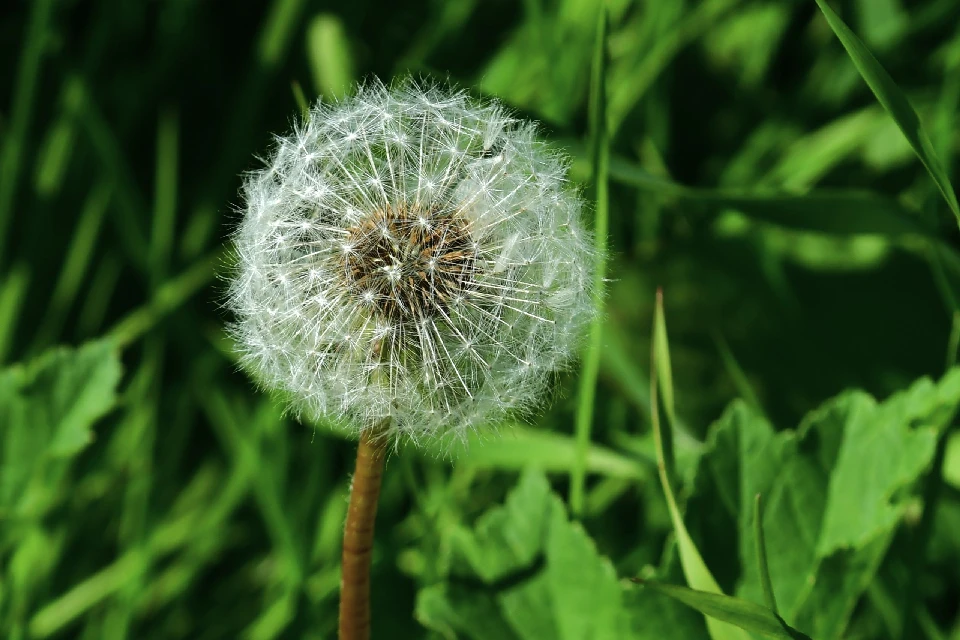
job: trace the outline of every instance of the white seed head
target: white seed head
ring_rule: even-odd
[[[228,294],[228,306],[237,317],[233,329],[246,367],[267,387],[284,391],[296,413],[333,420],[357,434],[378,424],[391,437],[462,436],[471,428],[496,422],[508,412],[532,410],[548,389],[552,372],[568,364],[593,313],[593,241],[581,222],[582,201],[565,182],[566,162],[537,140],[534,124],[514,119],[497,102],[480,102],[461,92],[406,81],[392,88],[374,82],[336,105],[317,105],[291,135],[279,139],[266,167],[246,178],[244,217],[234,235],[238,264]]]

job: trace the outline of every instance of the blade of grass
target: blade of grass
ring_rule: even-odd
[[[259,62],[266,68],[271,69],[276,67],[281,61],[285,53],[292,33],[296,27],[303,9],[304,4],[303,0],[274,0],[260,35],[258,43]]]
[[[896,237],[910,234],[932,237],[936,234],[919,216],[914,215],[894,200],[866,191],[831,189],[815,190],[801,195],[771,191],[758,192],[735,189],[710,189],[690,187],[654,176],[626,159],[614,157],[611,161],[611,178],[618,182],[663,195],[685,204],[706,207],[718,213],[724,209],[737,209],[752,219],[798,230],[843,235],[869,234]]]
[[[10,270],[5,280],[0,285],[0,365],[4,362],[9,352],[16,329],[17,320],[25,297],[30,278],[30,269],[25,263],[20,263]]]
[[[281,489],[271,465],[265,464],[260,453],[264,420],[270,417],[270,412],[263,412],[250,421],[252,429],[242,429],[234,407],[221,392],[204,393],[199,400],[212,425],[221,445],[230,457],[234,466],[250,469],[253,477],[252,493],[268,533],[280,559],[285,564],[284,581],[291,585],[300,585],[304,576],[303,545],[300,544],[293,525],[288,519],[283,504]]]
[[[645,51],[642,59],[629,65],[624,72],[617,75],[610,98],[609,115],[609,127],[615,134],[630,112],[641,99],[649,88],[683,49],[687,45],[716,23],[725,12],[736,4],[739,0],[707,0],[696,4],[686,17],[677,22],[672,30],[657,37]]]
[[[310,107],[307,99],[302,87],[298,81],[295,80],[291,82],[291,90],[302,117],[305,119],[309,117]]]
[[[78,95],[76,86],[66,82],[61,93],[61,111],[55,122],[48,129],[39,151],[35,169],[34,188],[41,199],[48,199],[57,194],[62,186],[75,145],[77,128],[76,117],[78,101],[82,97]]]
[[[916,613],[920,627],[929,640],[948,640],[945,634],[939,627],[936,621],[927,607],[921,606]]]
[[[673,427],[676,423],[675,401],[673,383],[672,368],[669,351],[669,343],[667,333],[662,289],[657,289],[653,333],[653,346],[656,356],[657,367],[656,371],[660,388],[660,392],[669,422],[668,426]]]
[[[715,329],[712,334],[722,361],[738,392],[745,401],[760,414],[764,414],[763,408],[746,374],[736,359],[726,340],[718,329]]]
[[[131,386],[133,399],[130,410],[120,427],[125,433],[117,433],[116,437],[123,440],[125,445],[123,453],[130,478],[125,487],[118,536],[118,541],[124,550],[134,555],[143,557],[143,571],[134,573],[110,601],[104,619],[105,637],[128,638],[137,606],[146,586],[152,579],[150,568],[155,559],[150,556],[148,524],[150,497],[155,475],[153,456],[159,410],[160,388],[158,381],[163,379],[164,341],[158,336],[147,341],[144,359]]]
[[[123,263],[115,253],[108,251],[104,255],[90,279],[90,283],[78,316],[77,327],[77,335],[84,337],[90,337],[99,332],[123,268]]]
[[[651,369],[651,409],[658,408],[661,399],[666,412],[668,423],[663,430],[658,429],[654,432],[655,446],[658,453],[662,450],[662,457],[666,477],[672,481],[675,477],[675,457],[673,436],[677,423],[675,408],[673,382],[662,290],[658,288],[656,298],[651,346],[653,357]],[[654,392],[659,388],[659,396]]]
[[[30,351],[35,353],[59,339],[62,328],[67,316],[67,312],[73,304],[85,279],[102,227],[102,221],[111,200],[112,188],[109,182],[101,181],[92,188],[83,206],[62,267],[52,295],[48,309],[35,336]]]
[[[222,261],[227,249],[221,248],[159,287],[150,302],[144,306],[130,313],[112,327],[106,334],[121,347],[127,346],[148,331],[165,316],[179,307],[214,279],[216,265]]]
[[[251,470],[234,468],[230,476],[221,483],[222,488],[214,499],[193,500],[189,509],[175,507],[167,518],[152,527],[146,548],[137,548],[126,552],[109,565],[87,577],[64,593],[39,609],[30,621],[30,629],[35,637],[46,637],[55,633],[120,590],[131,577],[146,570],[150,559],[158,560],[182,548],[183,554],[195,560],[208,557],[211,562],[219,547],[209,547],[211,538],[220,542],[228,518],[240,505],[247,493],[253,478]],[[178,506],[185,507],[182,502],[189,498],[195,486],[191,482],[178,499]],[[145,604],[152,606],[160,605],[162,601],[148,599]],[[193,572],[201,568],[192,562]],[[199,471],[194,480],[201,480]]]
[[[670,597],[704,614],[708,620],[723,621],[742,632],[747,631],[778,640],[811,640],[808,636],[790,627],[777,614],[758,604],[745,600],[721,594],[711,593],[679,586],[634,579],[645,587]]]
[[[179,121],[177,112],[171,108],[164,108],[160,113],[157,130],[157,141],[154,192],[153,221],[150,243],[150,269],[152,286],[156,288],[163,281],[168,269],[173,246],[176,218],[178,175],[178,153]]]
[[[349,40],[341,18],[335,14],[323,13],[317,15],[311,20],[307,29],[306,43],[307,55],[312,74],[315,92],[326,100],[338,98],[344,95],[354,81],[355,75]]]
[[[880,64],[873,56],[864,44],[830,7],[825,0],[815,0],[830,26],[846,50],[860,74],[883,107],[894,120],[899,127],[938,188],[960,225],[960,206],[948,176],[938,158],[931,142],[916,113],[903,92]]]
[[[872,609],[871,613],[873,617],[881,623],[885,632],[885,637],[898,638],[902,624],[900,612],[901,608],[896,598],[892,596],[889,589],[882,580],[875,580],[869,586],[865,594],[868,602]]]
[[[142,553],[127,553],[119,560],[80,583],[52,602],[42,608],[34,615],[29,624],[30,637],[44,638],[54,634],[61,628],[111,595],[115,593],[136,576],[141,574],[146,569],[147,559]]]
[[[46,38],[52,17],[53,0],[37,0],[31,3],[31,11],[23,48],[21,54],[13,94],[13,103],[10,110],[10,125],[3,139],[3,145],[0,151],[0,243],[0,266],[4,264],[5,245],[20,173],[23,166],[23,155],[32,118],[35,112],[35,100],[40,74],[41,61],[46,48]]]
[[[212,204],[207,203],[194,208],[187,217],[186,226],[182,233],[179,254],[184,261],[192,261],[199,257],[208,246],[221,221],[218,208]]]
[[[607,323],[604,343],[602,347],[601,360],[605,374],[616,384],[620,393],[632,403],[641,414],[647,414],[650,410],[649,383],[647,372],[632,358],[628,348],[628,336],[614,323]]]
[[[78,77],[71,77],[68,82],[77,84],[71,91],[76,91],[78,96],[78,121],[81,129],[94,149],[106,174],[112,181],[115,190],[118,206],[111,210],[115,215],[113,221],[122,239],[120,243],[129,261],[140,269],[148,267],[149,248],[143,222],[147,216],[148,208],[132,173],[131,164],[123,151],[119,139],[95,102],[85,81]]]
[[[590,443],[601,348],[603,322],[601,313],[603,301],[602,291],[605,278],[605,259],[608,228],[608,208],[609,136],[607,128],[606,103],[607,36],[608,22],[606,7],[602,6],[598,14],[592,72],[590,109],[593,179],[596,191],[594,232],[597,255],[597,263],[594,278],[596,315],[591,325],[589,339],[581,374],[575,426],[577,452],[570,478],[570,506],[573,517],[578,517],[582,514],[584,505],[587,458]]]
[[[268,85],[287,53],[296,33],[301,30],[301,18],[306,2],[302,0],[272,0],[264,18],[259,22],[262,26],[256,41],[251,67],[234,95],[232,102],[234,108],[227,110],[225,122],[220,130],[224,132],[219,157],[223,160],[211,168],[206,184],[206,188],[189,217],[200,216],[201,226],[207,219],[208,212],[216,212],[234,184],[237,172],[249,162],[249,146],[253,140],[259,140],[263,137],[256,123],[258,114],[268,96],[274,95]],[[251,132],[258,132],[251,140]]]
[[[674,466],[671,459],[668,463],[664,441],[669,435],[664,433],[660,426],[658,397],[662,397],[658,389],[658,379],[663,377],[659,365],[664,352],[668,353],[665,324],[663,311],[662,292],[658,291],[654,333],[651,351],[650,395],[651,399],[651,420],[656,452],[658,470],[678,547],[681,565],[685,578],[692,588],[714,594],[724,594],[712,574],[706,566],[698,549],[688,533],[677,505],[668,472]],[[706,622],[712,640],[749,640],[749,636],[741,629],[735,626],[707,617]],[[662,346],[658,349],[656,337],[659,333],[663,335]],[[672,380],[667,379],[670,395],[672,400]]]

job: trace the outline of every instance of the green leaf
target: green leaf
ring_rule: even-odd
[[[705,592],[678,586],[646,581],[640,582],[647,588],[669,596],[712,618],[732,624],[744,630],[760,634],[766,637],[782,640],[810,640],[809,637],[790,627],[774,612],[758,604],[745,600],[725,595]]]
[[[439,563],[446,568],[441,581],[421,589],[417,598],[416,617],[423,625],[447,638],[469,638],[477,640],[540,640],[544,638],[563,640],[652,640],[679,634],[689,640],[705,638],[700,617],[667,598],[650,593],[641,599],[634,588],[620,584],[609,561],[599,555],[595,545],[580,525],[569,521],[562,501],[552,491],[541,472],[527,471],[502,505],[485,512],[471,529],[460,525],[442,529],[445,541],[440,548],[449,551]]]
[[[850,390],[808,415],[796,431],[777,431],[761,416],[741,402],[735,402],[712,428],[686,512],[688,529],[705,541],[701,548],[707,560],[719,564],[739,554],[739,566],[722,566],[726,576],[740,574],[737,596],[754,601],[762,600],[763,580],[758,567],[754,500],[758,492],[764,496],[763,529],[771,582],[776,591],[780,615],[792,625],[821,640],[841,637],[861,596],[874,578],[907,506],[910,488],[930,464],[937,435],[955,414],[960,403],[960,370],[953,370],[936,384],[925,378],[881,403],[864,393]],[[716,531],[739,531],[736,541],[714,535]]]
[[[928,466],[933,456],[939,431],[945,427],[960,402],[960,370],[952,370],[938,386],[926,378],[918,381],[909,390],[896,394],[880,405],[865,393],[847,393],[833,408],[843,413],[845,422],[844,437],[831,478],[818,550],[822,556],[846,547],[859,548],[882,532],[893,528],[903,513],[904,503],[895,497],[899,490],[917,478]]]
[[[116,348],[110,341],[91,342],[75,350],[57,348],[29,363],[10,367],[0,372],[0,512],[5,512],[35,497],[27,491],[31,480],[50,465],[72,458],[94,439],[92,426],[116,405],[116,388],[121,376],[121,366]],[[43,485],[51,489],[48,478]]]
[[[863,43],[829,6],[825,0],[816,0],[828,23],[846,50],[857,69],[883,107],[892,117],[907,139],[916,154],[936,184],[952,212],[960,224],[960,206],[952,186],[917,115],[904,94]]]
[[[533,640],[552,638],[563,640],[622,638],[629,624],[628,615],[622,605],[621,588],[611,564],[599,555],[594,544],[579,524],[569,522],[562,502],[550,489],[542,473],[527,471],[502,507],[496,507],[481,517],[474,528],[457,527],[450,536],[450,572],[445,582],[425,588],[418,594],[416,616],[425,626],[449,637]]]
[[[490,594],[442,584],[425,587],[417,595],[415,616],[422,625],[441,634],[442,637],[453,640],[465,636],[471,638],[501,638],[505,640],[516,640],[518,636],[500,614],[495,597]]]

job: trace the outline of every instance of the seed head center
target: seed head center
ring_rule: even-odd
[[[417,320],[444,314],[452,299],[463,292],[475,272],[477,260],[466,222],[459,214],[403,205],[374,211],[350,228],[347,244],[352,249],[343,254],[343,265],[348,287],[364,301],[374,306],[379,313],[392,320]]]

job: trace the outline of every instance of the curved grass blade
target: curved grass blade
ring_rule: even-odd
[[[682,519],[670,481],[665,443],[665,434],[660,425],[658,402],[658,379],[663,378],[672,405],[672,381],[669,371],[661,368],[662,361],[668,358],[668,347],[663,309],[662,291],[658,291],[651,359],[651,419],[660,478],[677,542],[682,569],[687,582],[696,590],[722,596],[723,592],[705,564]],[[740,628],[708,616],[705,621],[712,640],[749,640],[749,636]],[[667,403],[667,394],[660,394],[661,398]],[[669,464],[672,468],[672,453]]]
[[[765,637],[780,640],[811,640],[808,636],[797,630],[792,628],[777,614],[763,606],[749,601],[721,594],[706,592],[679,586],[640,580],[635,578],[634,581],[662,594],[672,598],[708,616],[707,620],[721,620],[741,630],[759,634]]]
[[[949,336],[945,367],[945,372],[948,371],[956,365],[957,361],[957,352],[960,345],[960,311],[954,311],[952,318],[951,330]]]
[[[843,45],[858,71],[885,110],[889,113],[903,133],[918,157],[934,181],[960,225],[960,206],[947,174],[937,156],[932,144],[917,115],[902,91],[874,57],[863,43],[829,6],[825,0],[816,0],[829,25]]]
[[[920,217],[912,214],[895,200],[871,192],[849,189],[819,189],[802,194],[690,187],[654,176],[628,160],[614,155],[611,159],[611,179],[652,193],[661,194],[691,207],[714,210],[735,209],[752,219],[800,231],[808,231],[842,236],[866,234],[893,237],[908,235],[935,237],[935,231]]]

